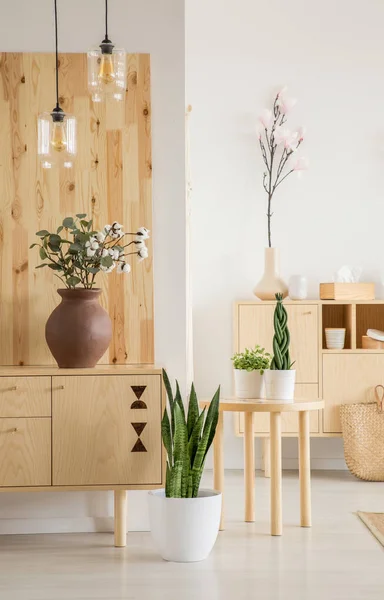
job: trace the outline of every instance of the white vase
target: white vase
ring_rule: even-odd
[[[267,402],[279,402],[283,403],[288,402],[293,402],[294,400],[296,370],[293,369],[289,370],[269,370],[264,371],[265,388],[266,392],[266,398]]]
[[[197,498],[166,498],[164,489],[149,491],[149,515],[152,538],[158,551],[164,560],[176,562],[194,562],[203,560],[208,557],[215,543],[219,529],[221,513],[222,497],[221,493],[213,490],[200,490]]]
[[[276,248],[265,248],[265,265],[263,277],[256,286],[253,291],[255,295],[261,300],[275,300],[275,293],[281,293],[285,297],[288,295],[288,285],[280,278],[279,271],[279,250]]]
[[[308,292],[308,286],[307,277],[300,275],[292,275],[289,280],[289,295],[290,299],[295,300],[303,300],[307,298]]]
[[[236,398],[247,399],[261,399],[265,397],[264,377],[260,373],[260,371],[249,371],[238,369],[234,369],[235,391]]]

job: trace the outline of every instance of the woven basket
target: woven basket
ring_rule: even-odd
[[[360,479],[368,481],[384,481],[384,387],[380,385],[375,388],[376,403],[341,405],[340,409],[344,446],[345,459],[350,472]]]

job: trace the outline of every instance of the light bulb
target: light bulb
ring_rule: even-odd
[[[113,59],[113,55],[111,54],[104,53],[101,55],[101,59],[99,73],[99,77],[105,84],[109,84],[114,82],[116,76],[115,73]]]
[[[61,152],[66,150],[67,146],[66,131],[66,127],[64,121],[56,121],[58,122],[53,122],[51,138],[50,143],[51,147],[57,152]]]

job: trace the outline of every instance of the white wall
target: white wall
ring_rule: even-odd
[[[289,119],[293,127],[302,124],[308,128],[303,152],[310,158],[311,168],[300,182],[294,176],[282,185],[274,200],[273,244],[281,248],[283,275],[287,280],[292,273],[302,273],[311,280],[311,297],[317,297],[318,281],[329,281],[334,271],[343,264],[362,265],[367,276],[381,282],[383,274],[382,228],[384,220],[384,123],[383,116],[384,94],[384,2],[373,0],[368,4],[355,0],[267,0],[186,0],[186,65],[187,101],[193,108],[190,124],[193,191],[193,240],[192,255],[194,306],[195,381],[200,395],[211,394],[220,381],[224,394],[231,393],[232,304],[235,300],[252,298],[252,290],[263,270],[263,249],[266,244],[266,198],[261,185],[262,167],[255,130],[258,115],[281,85],[287,84],[299,102]],[[313,466],[344,467],[341,440],[313,440],[312,445]],[[234,438],[232,424],[229,419],[226,436],[226,465],[234,467],[242,466],[242,441]],[[295,466],[296,440],[285,440],[284,445],[285,466]]]
[[[153,170],[155,294],[155,352],[157,365],[166,365],[169,372],[184,385],[186,378],[185,237],[185,214],[184,113],[185,109],[184,68],[184,3],[179,0],[110,0],[110,36],[115,43],[130,52],[147,52],[151,54],[152,78]],[[0,532],[87,530],[110,528],[113,507],[110,493],[47,493],[43,494],[0,494]],[[34,51],[51,52],[54,47],[52,12],[53,0],[13,0],[9,2],[1,1],[0,38],[0,51]],[[59,0],[60,50],[67,52],[85,52],[91,46],[99,43],[103,36],[104,0]],[[142,529],[147,527],[145,492],[131,492],[129,496],[128,524],[131,529]]]

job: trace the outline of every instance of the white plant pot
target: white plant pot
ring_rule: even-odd
[[[215,543],[218,534],[221,514],[222,496],[220,492],[201,489],[197,498],[166,498],[164,489],[149,491],[149,512],[151,532],[154,543],[158,551],[164,560],[176,562],[194,562],[203,560],[208,557]]]
[[[266,370],[264,373],[266,396],[267,401],[286,402],[293,402],[294,400],[296,370]]]
[[[260,371],[249,371],[238,369],[234,369],[235,389],[235,394],[237,398],[246,399],[260,399],[265,397],[264,377],[260,373]]]
[[[326,343],[327,349],[343,349],[345,344],[345,340],[346,330],[345,328],[326,328],[325,331]]]

